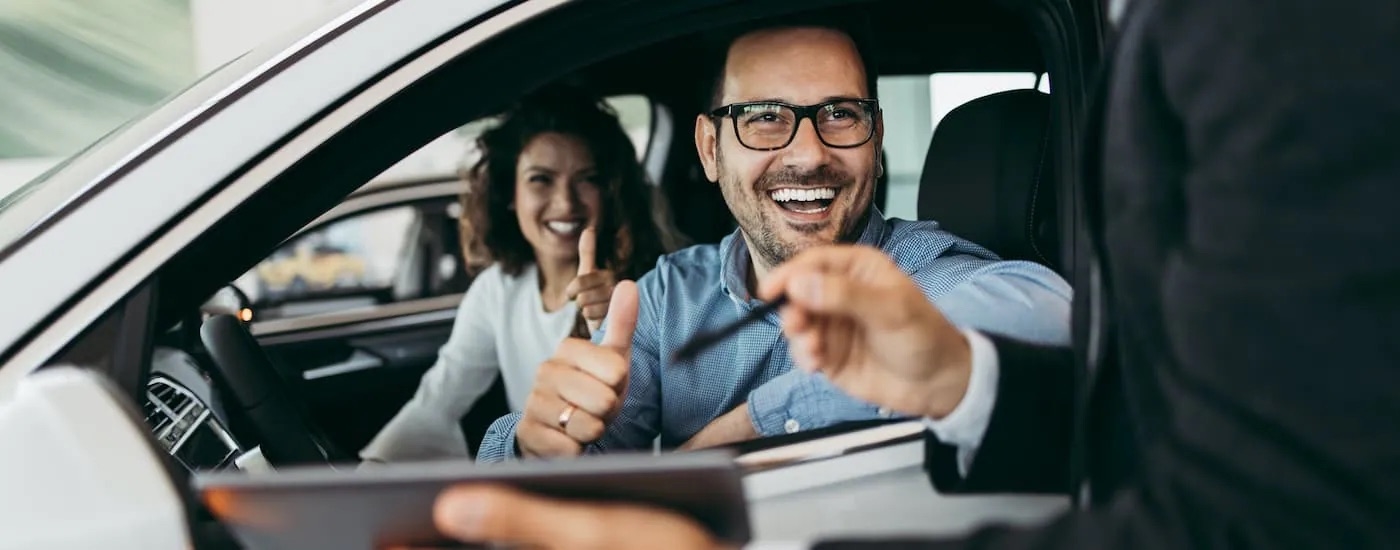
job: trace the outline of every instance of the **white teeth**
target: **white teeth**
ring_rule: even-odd
[[[564,234],[570,234],[579,228],[580,223],[576,222],[550,221],[545,223],[549,229],[557,233]]]
[[[837,190],[834,188],[783,188],[770,191],[770,196],[773,200],[778,202],[828,200],[834,199]]]

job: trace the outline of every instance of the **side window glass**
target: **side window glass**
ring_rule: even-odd
[[[927,75],[905,75],[881,77],[878,83],[885,123],[885,159],[889,182],[885,203],[881,206],[886,216],[913,220],[917,218],[918,188],[928,147],[935,128],[950,111],[974,99],[1008,90],[1036,88],[1049,94],[1049,75],[1026,72],[998,73],[966,72],[949,72]]]
[[[639,160],[645,160],[652,132],[652,106],[650,102],[645,96],[637,95],[611,96],[605,100],[615,111],[624,130],[632,141]]]
[[[255,320],[267,320],[307,315],[395,301],[400,271],[400,259],[407,252],[420,224],[419,212],[413,206],[400,206],[351,216],[302,233],[286,242],[234,283],[251,301]]]

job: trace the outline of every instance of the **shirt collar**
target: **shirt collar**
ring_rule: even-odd
[[[746,245],[741,229],[736,229],[733,233],[723,238],[720,244],[720,256],[721,290],[739,305],[747,307],[754,305],[754,300],[750,295],[747,288],[747,279],[751,269],[750,253]],[[871,205],[865,224],[855,243],[877,247],[881,247],[885,241],[889,226],[878,207]]]

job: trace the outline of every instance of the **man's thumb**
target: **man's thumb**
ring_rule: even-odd
[[[638,289],[634,282],[625,280],[618,283],[614,288],[608,311],[607,320],[608,327],[600,343],[604,346],[626,353],[630,348],[638,317],[639,299]]]

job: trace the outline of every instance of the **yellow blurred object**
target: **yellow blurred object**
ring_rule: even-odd
[[[294,247],[291,254],[269,258],[258,265],[255,272],[269,292],[288,292],[298,296],[308,291],[338,288],[352,288],[362,284],[366,270],[365,261],[339,248],[328,246],[313,246],[303,245]]]

